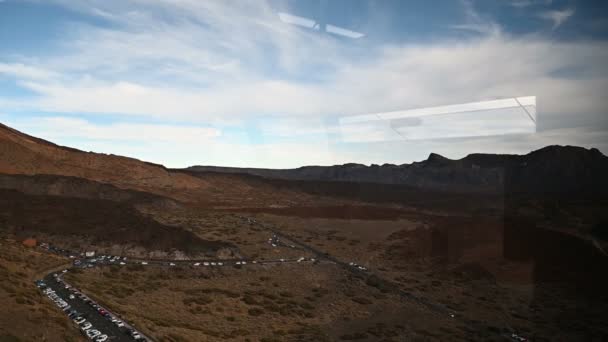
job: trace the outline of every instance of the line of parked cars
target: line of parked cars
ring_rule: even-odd
[[[81,332],[91,340],[97,342],[104,342],[110,338],[93,327],[93,323],[86,319],[85,315],[71,309],[71,305],[66,300],[62,298],[50,287],[42,280],[37,280],[36,284],[49,298],[55,302],[57,306],[65,312],[68,316],[79,328]],[[63,287],[70,292],[69,299],[74,300],[77,298],[89,305],[102,316],[120,328],[135,341],[145,342],[146,340],[139,332],[131,328],[127,328],[124,322],[116,317],[111,315],[108,311],[83,293],[63,281],[57,272],[53,276],[58,285]],[[60,273],[68,272],[66,269]]]
[[[98,330],[93,328],[93,324],[91,322],[87,321],[84,315],[73,309],[69,303],[56,293],[56,291],[46,285],[43,281],[40,280],[35,283],[39,288],[43,289],[43,293],[53,301],[73,322],[79,326],[81,332],[91,340],[97,342],[103,342],[107,341],[109,337]]]
[[[82,293],[79,292],[75,295],[93,308],[95,310],[103,317],[107,319],[112,323],[123,330],[127,335],[131,336],[134,340],[143,342],[147,341],[139,332],[134,329],[130,328],[126,328],[125,323],[121,320],[113,315],[106,309]]]

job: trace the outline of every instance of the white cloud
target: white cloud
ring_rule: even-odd
[[[95,124],[83,119],[67,117],[30,117],[32,118],[10,120],[9,124],[19,129],[46,139],[55,140],[60,139],[76,139],[82,141],[100,141],[120,143],[133,142],[144,144],[148,142],[176,144],[186,144],[207,143],[220,136],[222,132],[215,128],[171,125],[165,124],[122,123],[104,124]]]
[[[338,40],[307,33],[280,22],[275,12],[264,2],[245,2],[234,7],[221,1],[158,1],[144,5],[136,2],[91,1],[65,2],[66,6],[106,17],[111,16],[118,26],[111,28],[77,26],[68,34],[60,58],[50,57],[37,65],[11,64],[15,76],[20,65],[21,85],[41,95],[20,105],[33,109],[78,113],[118,113],[192,122],[206,122],[219,119],[236,120],[258,115],[303,116],[344,115],[407,109],[525,95],[538,95],[542,112],[583,112],[606,109],[604,97],[599,90],[606,85],[606,73],[592,79],[558,78],[554,72],[566,69],[602,69],[608,55],[606,42],[554,42],[535,36],[515,38],[502,33],[499,26],[478,14],[470,2],[463,2],[467,21],[458,27],[477,31],[482,35],[461,41],[447,39],[424,44],[383,45],[354,50]],[[322,82],[299,81],[292,73],[319,75],[322,69]],[[160,10],[172,21],[158,19]]]
[[[0,75],[6,75],[20,79],[25,79],[46,80],[60,76],[55,72],[45,69],[34,66],[27,65],[20,63],[4,63],[0,62]]]
[[[511,6],[517,8],[525,9],[531,6],[540,5],[550,5],[552,4],[552,0],[511,0],[509,4]]]
[[[170,83],[161,85],[87,78],[69,81],[27,80],[20,84],[41,95],[36,99],[29,99],[25,105],[51,111],[135,114],[165,119],[204,122],[222,117],[231,118],[244,118],[263,114],[289,116],[322,116],[330,114],[359,114],[433,106],[525,95],[538,95],[541,113],[601,112],[607,109],[601,89],[605,89],[608,81],[603,65],[608,57],[608,45],[600,42],[587,43],[554,42],[533,38],[512,38],[501,35],[480,38],[464,42],[450,41],[427,45],[408,45],[383,48],[373,62],[359,63],[346,59],[334,69],[332,77],[323,83],[301,83],[291,80],[253,79],[230,82],[225,80],[202,87],[191,87]],[[592,78],[567,78],[555,76],[556,72],[569,69],[588,70]]]
[[[540,17],[546,20],[551,21],[553,25],[552,28],[554,31],[576,13],[574,9],[567,8],[562,10],[551,10],[540,13]]]
[[[502,30],[498,24],[493,21],[483,17],[475,10],[473,3],[469,0],[461,0],[464,12],[465,18],[465,23],[461,24],[454,25],[450,26],[455,29],[462,30],[471,31],[480,34],[484,35],[495,36],[500,35]]]
[[[514,7],[519,8],[526,8],[533,5],[534,3],[533,1],[529,0],[512,0],[509,4]]]
[[[161,164],[170,167],[185,167],[201,163],[213,165],[286,167],[300,166],[303,159],[312,164],[328,165],[337,162],[345,163],[353,156],[349,154],[339,154],[329,149],[327,145],[321,142],[313,143],[266,143],[254,145],[246,143],[231,143],[219,140],[220,131],[205,127],[190,127],[162,124],[121,123],[117,124],[96,124],[86,120],[68,117],[45,117],[9,118],[4,122],[17,129],[62,145],[67,145],[86,151],[123,155]]]
[[[138,121],[153,118],[162,122],[197,123],[194,132],[173,125],[104,127],[78,121],[42,122],[49,127],[65,127],[45,130],[48,137],[73,136],[79,125],[85,128],[78,138],[102,146],[114,146],[112,152],[130,155],[129,150],[120,151],[117,138],[130,137],[139,142],[167,139],[164,144],[153,149],[136,150],[138,144],[129,145],[135,156],[162,163],[161,155],[171,165],[205,163],[230,164],[229,156],[243,165],[297,166],[303,163],[331,164],[340,161],[387,158],[390,154],[332,152],[327,150],[328,140],[321,138],[307,150],[306,144],[270,144],[250,146],[213,141],[201,155],[197,136],[201,134],[209,139],[221,133],[205,127],[208,123],[237,124],[262,117],[277,116],[276,124],[262,128],[264,134],[302,139],[340,134],[336,127],[325,123],[325,117],[403,110],[526,95],[538,96],[539,120],[557,113],[573,116],[608,112],[604,91],[608,86],[605,62],[608,58],[608,44],[604,41],[555,41],[536,35],[514,37],[507,34],[493,21],[478,15],[471,2],[464,2],[465,22],[451,27],[476,33],[465,39],[444,38],[426,42],[373,45],[370,39],[353,44],[281,23],[276,11],[266,2],[182,1],[94,0],[73,1],[54,0],[63,6],[111,21],[112,25],[101,27],[71,23],[53,53],[35,58],[7,60],[0,56],[0,73],[17,79],[19,85],[39,95],[25,100],[0,96],[0,110],[8,113],[27,110],[73,113],[106,113],[138,116]],[[575,12],[565,10],[544,14],[557,28]],[[559,75],[563,70],[580,72],[584,76],[564,77]],[[360,130],[348,133],[369,137],[373,132]]]

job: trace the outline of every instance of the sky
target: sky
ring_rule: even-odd
[[[406,163],[424,159],[432,152],[459,159],[470,153],[525,153],[552,144],[595,147],[608,154],[608,1],[511,0],[413,1],[325,0],[207,1],[189,0],[0,0],[0,121],[25,133],[86,151],[124,155],[173,167],[204,165],[281,168],[354,162],[363,164]],[[488,108],[490,102],[506,98],[516,104],[507,108]],[[534,97],[534,106],[512,101]],[[353,125],[354,118],[367,118]],[[433,112],[441,115],[421,116]]]

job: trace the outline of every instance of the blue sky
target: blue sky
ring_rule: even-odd
[[[393,1],[325,0],[217,1],[59,0],[0,0],[0,122],[40,137],[88,151],[126,155],[174,167],[205,165],[288,167],[345,163],[403,163],[423,159],[432,151],[455,159],[475,152],[522,153],[551,144],[568,144],[595,147],[608,152],[608,105],[604,93],[608,86],[608,4],[604,1],[515,0],[496,1]],[[538,118],[535,131],[514,133],[507,126],[519,127],[526,116],[511,117],[511,111],[488,111],[462,116],[446,115],[428,125],[419,119],[403,132],[390,123],[381,127],[371,124],[344,126],[343,117],[401,111],[515,97],[536,95]],[[465,130],[467,137],[452,138],[449,129]],[[351,33],[335,34],[326,32],[331,25]],[[300,25],[285,19],[285,14],[297,19]],[[404,137],[406,131],[417,139]]]

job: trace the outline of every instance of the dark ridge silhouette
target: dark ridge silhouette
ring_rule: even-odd
[[[560,193],[583,192],[603,193],[608,191],[608,158],[598,150],[569,146],[549,146],[524,155],[471,154],[459,160],[452,160],[434,153],[430,154],[427,160],[410,164],[395,165],[391,164],[365,166],[360,164],[349,164],[330,166],[308,166],[295,169],[275,169],[241,168],[206,166],[194,166],[184,170],[192,172],[211,172],[256,175],[267,179],[287,180],[390,184],[396,184],[425,189],[468,192],[490,191],[512,193]]]

